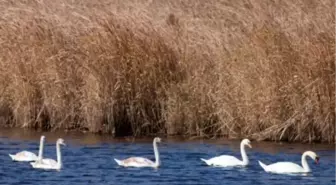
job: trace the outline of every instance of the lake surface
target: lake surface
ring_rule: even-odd
[[[317,184],[330,185],[335,184],[335,144],[295,144],[252,141],[253,149],[246,149],[251,164],[245,168],[232,168],[208,167],[199,158],[208,158],[224,154],[234,155],[240,159],[239,140],[186,140],[162,138],[162,143],[159,144],[162,166],[157,170],[149,168],[125,168],[117,166],[113,158],[121,159],[133,156],[142,156],[154,160],[152,139],[114,139],[109,136],[99,136],[90,134],[68,133],[46,133],[0,128],[0,184],[16,184],[20,185],[29,184],[33,185],[42,184],[54,185],[65,184],[75,185],[88,184],[98,185],[103,184],[125,185],[129,184],[146,185],[177,185],[194,184],[217,185],[221,184],[240,185],[269,185],[292,184],[299,185],[303,184],[308,185]],[[58,137],[64,138],[67,146],[62,147],[63,168],[60,172],[34,169],[27,162],[12,162],[8,154],[26,150],[37,153],[41,134],[46,135],[46,144],[44,150],[44,157],[56,159],[55,142]],[[307,150],[314,150],[320,157],[320,162],[316,165],[313,160],[307,160],[313,172],[305,176],[284,175],[265,173],[256,161],[260,160],[267,164],[279,161],[290,161],[301,164],[301,154]]]

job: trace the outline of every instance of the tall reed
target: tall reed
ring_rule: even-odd
[[[310,142],[314,141],[335,142],[335,6],[333,0],[313,1],[301,0],[289,2],[264,0],[260,1],[241,0],[235,1],[226,0],[216,1],[199,0],[181,1],[157,1],[133,0],[121,1],[103,0],[99,1],[81,0],[68,1],[64,0],[47,1],[39,0],[9,0],[0,2],[0,123],[4,126],[11,126],[50,130],[59,129],[88,131],[98,133],[110,133],[116,136],[132,135],[141,136],[158,134],[181,135],[192,137],[223,137],[236,138],[247,137],[259,140],[278,140]]]

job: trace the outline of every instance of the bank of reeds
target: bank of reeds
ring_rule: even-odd
[[[289,1],[272,1],[266,0],[256,1],[244,0],[232,1],[228,0],[214,1],[205,0],[169,1],[159,0],[151,1],[75,0],[71,1],[63,0],[48,1],[40,0],[9,0],[0,2],[0,121],[2,125],[50,130],[57,129],[74,129],[93,132],[110,133],[117,136],[162,134],[207,137],[246,137],[262,140],[313,141],[335,142],[335,6],[333,0],[311,1],[307,0]]]

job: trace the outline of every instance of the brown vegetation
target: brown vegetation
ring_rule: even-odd
[[[111,133],[117,136],[162,134],[207,137],[246,137],[263,140],[314,141],[335,142],[335,6],[332,0],[313,1],[309,0],[285,1],[222,0],[218,1],[200,0],[153,1],[137,0],[114,1],[110,0],[56,0],[52,1],[36,0],[8,0],[0,2],[0,119],[2,125],[50,130],[57,129],[78,129],[92,132]]]

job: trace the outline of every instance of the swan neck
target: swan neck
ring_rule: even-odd
[[[307,156],[307,153],[304,153],[302,156],[301,163],[302,161],[302,166],[305,172],[310,172],[311,170],[307,162],[307,158],[306,160]]]
[[[60,145],[59,143],[56,144],[57,158],[57,162],[58,166],[60,166],[61,168],[62,164],[62,159]]]
[[[242,142],[240,146],[240,147],[242,159],[242,163],[243,165],[247,165],[249,162],[249,160],[245,150],[245,146]]]
[[[43,158],[43,154],[44,140],[42,139],[41,138],[40,143],[38,157],[38,161],[41,161]]]
[[[160,158],[158,149],[157,144],[154,140],[153,144],[155,159],[155,165],[154,163],[155,166],[153,167],[157,167],[160,166]]]

